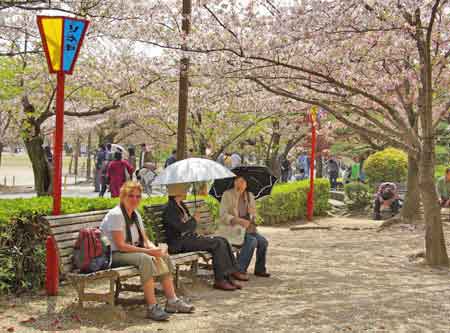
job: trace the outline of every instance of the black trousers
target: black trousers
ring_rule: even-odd
[[[381,214],[381,201],[377,198],[376,197],[374,204],[374,213],[376,217],[379,217]],[[397,199],[393,201],[390,206],[391,209],[393,214],[397,214],[399,211],[401,207],[400,206],[400,201]]]
[[[331,189],[335,189],[337,188],[337,184],[338,172],[336,171],[330,171],[329,174],[330,185]]]
[[[169,245],[169,251],[171,254],[195,251],[206,251],[212,254],[213,258],[213,267],[215,279],[217,281],[227,280],[230,274],[239,271],[237,263],[230,244],[225,238],[219,237],[210,237],[194,236],[192,237],[180,239],[175,246]]]

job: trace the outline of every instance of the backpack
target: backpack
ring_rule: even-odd
[[[112,255],[111,248],[108,239],[103,235],[99,229],[95,228],[82,228],[80,231],[74,247],[74,251],[73,262],[75,267],[79,269],[81,273],[90,273],[102,270],[108,269],[111,267]]]

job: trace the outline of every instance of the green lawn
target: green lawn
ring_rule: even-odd
[[[2,164],[0,168],[17,168],[18,170],[26,168],[32,168],[28,155],[23,153],[19,154],[3,153],[2,158]],[[63,165],[63,172],[67,172],[69,167],[71,156],[64,156]],[[86,165],[87,157],[79,157],[79,168]]]

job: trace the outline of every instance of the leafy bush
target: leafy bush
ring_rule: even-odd
[[[28,199],[8,199],[0,200],[0,293],[15,293],[42,288],[45,282],[45,242],[48,235],[48,225],[42,223],[42,216],[51,215],[52,201],[51,197],[41,197]],[[309,180],[286,184],[276,185],[272,195],[257,202],[258,212],[261,221],[265,224],[274,224],[304,218],[306,214],[306,199],[309,188]],[[62,198],[62,214],[67,214],[109,209],[118,204],[118,199],[100,198]],[[329,188],[329,180],[317,179],[315,190],[315,215],[323,215],[328,208]],[[211,197],[197,197],[205,201],[215,219],[219,216],[219,202]],[[139,210],[143,215],[143,206],[167,203],[167,197],[151,197],[143,200]],[[152,238],[153,233],[150,227],[146,225],[148,235]],[[193,200],[192,195],[187,200]]]
[[[359,210],[363,209],[368,206],[371,202],[372,198],[370,188],[368,185],[362,183],[356,182],[352,182],[344,186],[345,198],[345,202],[349,210]]]
[[[301,181],[276,185],[273,190],[271,195],[263,198],[257,201],[257,208],[258,214],[262,219],[264,224],[269,225],[279,224],[285,222],[302,219],[306,217],[306,211],[307,195],[309,191],[309,179]],[[330,185],[328,179],[316,179],[315,183],[314,198],[314,215],[319,216],[324,215],[327,211],[329,207],[329,199]]]
[[[405,180],[407,175],[408,165],[407,155],[403,151],[393,148],[388,148],[384,150],[371,155],[367,159],[364,164],[364,170],[369,180],[370,184],[374,184],[388,181],[395,182],[400,182]]]
[[[436,164],[447,164],[449,159],[449,154],[447,146],[440,145],[436,145],[435,148]]]

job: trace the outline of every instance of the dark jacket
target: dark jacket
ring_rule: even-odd
[[[177,162],[177,160],[175,155],[172,155],[166,160],[164,168],[166,168],[172,164],[175,164],[173,163]]]
[[[339,166],[337,162],[333,159],[329,159],[328,162],[328,172],[331,173],[338,173],[339,171]]]
[[[194,218],[190,214],[188,221],[184,223],[182,221],[182,213],[174,200],[170,200],[166,207],[163,214],[163,223],[165,231],[166,237],[166,241],[169,248],[169,253],[176,253],[180,251],[181,247],[181,241],[185,238],[187,234],[194,234],[197,227],[197,224]],[[185,209],[189,214],[189,211],[186,206],[182,204]]]

